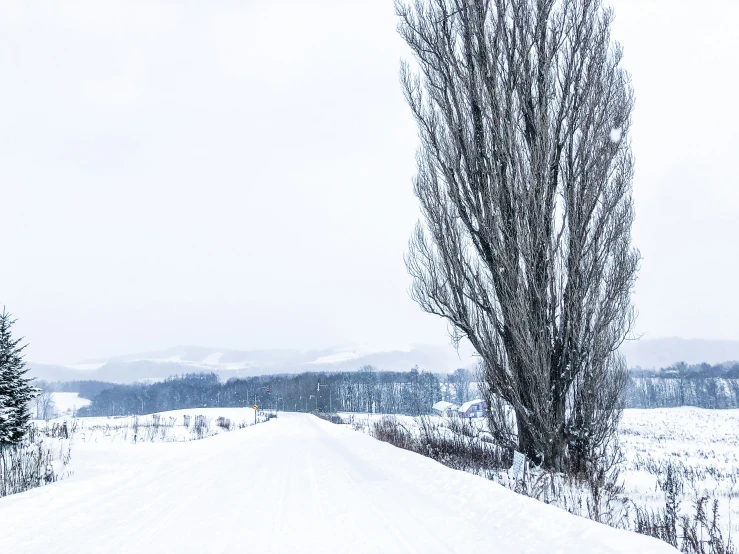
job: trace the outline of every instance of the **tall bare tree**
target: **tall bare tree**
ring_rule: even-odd
[[[458,368],[451,374],[450,374],[448,379],[454,389],[453,401],[460,405],[470,400],[470,389],[473,382],[473,376],[470,371],[464,368]]]
[[[481,382],[490,410],[490,428],[502,444],[520,450],[537,463],[559,471],[581,471],[612,438],[621,413],[621,394],[626,382],[625,362],[616,351],[634,322],[630,298],[641,256],[631,245],[633,164],[628,136],[633,99],[629,75],[619,65],[623,52],[609,37],[613,13],[597,0],[417,0],[410,4],[396,0],[400,33],[415,55],[417,70],[404,63],[401,70],[401,84],[418,126],[420,139],[414,188],[424,215],[411,239],[406,262],[413,279],[412,295],[424,310],[447,319],[456,339],[467,336],[481,357]]]
[[[55,410],[55,406],[51,392],[47,390],[41,390],[34,400],[35,404],[36,418],[48,421],[50,419],[54,416]]]

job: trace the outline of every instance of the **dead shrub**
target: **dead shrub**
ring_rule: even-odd
[[[230,431],[231,429],[232,424],[230,419],[222,416],[221,416],[217,418],[216,423],[217,427],[218,427],[227,431]]]

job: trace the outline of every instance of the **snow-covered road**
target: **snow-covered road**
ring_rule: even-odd
[[[605,527],[518,495],[484,479],[450,469],[421,456],[392,447],[343,426],[336,426],[308,415],[282,413],[277,420],[195,442],[154,444],[75,444],[73,452],[74,476],[54,484],[0,500],[0,550],[15,553],[214,553],[218,552],[283,553],[506,553],[675,553],[671,547],[657,540]]]

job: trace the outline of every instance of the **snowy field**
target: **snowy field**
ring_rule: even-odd
[[[506,552],[665,554],[675,550],[658,540],[606,527],[512,492],[484,478],[448,468],[418,454],[398,449],[341,425],[334,425],[307,414],[279,414],[277,419],[199,440],[180,442],[131,442],[119,434],[98,441],[73,439],[69,478],[0,500],[0,531],[4,551],[29,553],[206,552],[435,553]],[[244,410],[209,410],[210,418],[227,417],[237,420]],[[188,413],[162,413],[159,418],[180,420]],[[79,428],[90,429],[102,422],[84,421]]]
[[[266,421],[272,412],[262,411],[256,412],[251,408],[201,408],[171,411],[143,416],[74,418],[63,416],[48,420],[32,420],[29,435],[29,442],[7,467],[11,467],[8,479],[2,482],[10,495],[35,486],[40,481],[47,484],[73,477],[79,466],[77,453],[91,450],[88,445],[95,451],[103,444],[136,446],[145,443],[165,443],[194,441],[233,431]],[[84,460],[82,466],[84,472]]]
[[[71,416],[75,414],[77,410],[90,404],[92,400],[80,397],[78,393],[72,392],[52,392],[51,397],[54,404],[55,413],[60,416]]]
[[[713,410],[687,407],[658,409],[626,409],[619,432],[625,457],[625,470],[622,475],[627,495],[638,503],[656,507],[665,505],[665,496],[659,485],[658,475],[664,475],[668,464],[672,464],[684,501],[682,511],[693,511],[693,501],[702,496],[718,500],[721,527],[725,537],[739,537],[739,442],[739,410]]]
[[[80,442],[103,442],[126,443],[149,442],[180,442],[200,439],[238,428],[243,428],[255,423],[255,414],[253,408],[196,408],[170,411],[140,416],[104,417],[86,417],[78,418],[62,416],[46,421],[36,420],[32,422],[35,427],[46,434],[52,429],[58,429],[65,425],[70,439]],[[266,412],[260,411],[256,421],[264,421]]]
[[[67,423],[68,428],[74,429],[75,438],[81,442],[179,442],[200,439],[238,428],[243,428],[255,423],[255,414],[253,408],[195,408],[163,412],[155,414],[140,416],[110,417],[89,417],[77,418],[59,417],[49,422],[36,421],[35,424],[42,428]],[[264,421],[264,412],[260,411],[257,420]]]

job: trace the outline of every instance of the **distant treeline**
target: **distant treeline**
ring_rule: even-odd
[[[440,399],[461,403],[471,399],[474,392],[473,376],[468,370],[460,369],[449,375],[443,376],[415,369],[405,372],[376,371],[372,366],[366,366],[357,371],[333,373],[305,373],[294,375],[277,375],[230,379],[224,383],[213,373],[191,374],[169,378],[163,381],[149,384],[110,385],[91,396],[85,395],[92,388],[86,384],[75,391],[93,400],[90,405],[77,411],[78,416],[111,416],[150,413],[169,410],[205,407],[241,407],[256,404],[263,408],[293,411],[343,411],[418,415],[430,413],[432,405]]]
[[[713,365],[705,363],[689,365],[684,362],[679,362],[665,368],[657,369],[648,369],[636,368],[631,370],[632,377],[642,377],[672,379],[681,378],[688,378],[692,379],[707,378],[739,379],[739,362],[732,361],[720,364]]]
[[[646,370],[640,369],[632,370],[631,377],[626,393],[626,406],[632,408],[652,408],[688,406],[717,409],[739,408],[739,361],[715,365],[703,364],[689,365],[681,362],[660,370]]]
[[[233,407],[257,405],[264,408],[294,411],[333,411],[387,413],[418,415],[430,413],[432,405],[441,399],[460,404],[478,395],[473,373],[461,368],[446,376],[414,369],[406,372],[385,372],[366,366],[357,371],[274,375],[245,378],[234,378],[222,383],[214,373],[189,374],[171,377],[161,382],[124,385],[93,381],[77,381],[62,383],[36,383],[44,390],[76,393],[92,401],[90,406],[77,410],[78,416],[109,416],[143,414],[176,409],[204,407]],[[633,369],[625,395],[626,408],[653,408],[691,406],[716,409],[739,408],[739,363],[713,365],[707,364],[689,365],[681,363],[658,370]]]

